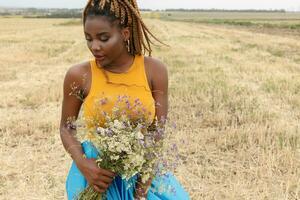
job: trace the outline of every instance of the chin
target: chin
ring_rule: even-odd
[[[107,65],[107,61],[103,60],[100,60],[96,59],[97,63],[102,66],[103,66]]]

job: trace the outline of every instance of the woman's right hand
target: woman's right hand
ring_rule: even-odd
[[[96,162],[96,159],[93,159],[83,158],[77,165],[79,169],[86,179],[90,186],[93,186],[94,190],[100,193],[104,193],[106,191],[116,175],[116,174],[111,171],[100,168],[98,166]]]

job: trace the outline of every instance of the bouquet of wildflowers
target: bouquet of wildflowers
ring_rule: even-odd
[[[146,181],[157,176],[163,176],[166,172],[170,170],[167,165],[167,161],[163,159],[165,145],[165,121],[158,121],[156,118],[151,124],[146,120],[144,110],[137,98],[133,106],[129,105],[130,104],[127,96],[120,97],[116,105],[113,107],[111,115],[103,112],[102,113],[104,123],[100,123],[99,118],[85,119],[83,124],[81,124],[77,121],[76,127],[81,127],[82,131],[85,135],[85,139],[90,140],[99,152],[99,158],[95,161],[99,167],[113,171],[127,181],[135,175],[139,175],[143,184],[147,182]],[[93,190],[92,186],[90,186],[78,195],[78,200],[82,200],[87,199],[91,200],[100,198],[105,199],[106,197],[104,193],[102,196]],[[134,113],[133,115],[126,112],[124,107],[120,106],[123,102],[126,106],[126,107],[131,109],[130,113]],[[102,99],[98,101],[103,105],[106,102]]]

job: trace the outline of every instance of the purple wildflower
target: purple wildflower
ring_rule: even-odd
[[[67,128],[72,130],[76,130],[77,128],[77,127],[74,123],[70,122],[67,123]]]
[[[126,127],[127,127],[127,123],[124,121],[121,123]]]
[[[100,100],[101,105],[103,105],[107,104],[108,100],[107,98],[104,98]]]
[[[125,102],[128,109],[130,109],[131,108],[129,100],[126,100]]]
[[[172,128],[176,129],[177,127],[177,126],[173,121],[172,126]]]
[[[109,129],[105,131],[106,136],[111,137],[113,136],[113,132],[111,128],[107,128]]]
[[[140,140],[139,141],[140,145],[144,146],[142,147],[145,148],[146,146],[146,145],[143,139],[142,139]]]
[[[122,100],[121,96],[119,94],[117,97],[117,103],[121,102]]]
[[[141,103],[139,99],[137,99],[139,98],[135,99],[134,103],[134,107],[141,105]]]

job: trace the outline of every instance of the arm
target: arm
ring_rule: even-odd
[[[160,122],[163,120],[167,119],[168,109],[168,73],[167,68],[164,64],[157,60],[151,58],[151,65],[149,62],[149,66],[151,66],[151,74],[152,95],[155,101],[155,111],[158,121]],[[138,178],[136,190],[136,195],[137,199],[142,198],[142,197],[146,198],[147,194],[147,192],[151,184],[152,180],[153,179],[149,179],[146,183],[147,184],[142,184],[141,180],[139,179]]]
[[[63,90],[63,96],[62,109],[60,125],[60,135],[63,145],[65,149],[70,155],[76,164],[79,166],[84,157],[83,156],[82,148],[80,143],[75,137],[76,133],[76,129],[75,129],[70,126],[69,120],[72,119],[76,120],[80,109],[83,102],[69,93],[72,93],[71,85],[74,84],[79,85],[79,89],[81,89],[82,80],[80,80],[80,71],[78,66],[73,66],[75,67],[70,68],[65,76]]]
[[[159,121],[167,119],[168,109],[168,73],[167,69],[165,65],[161,63],[158,63],[155,70],[156,72],[154,76],[153,75],[152,84],[153,90],[152,95],[156,103],[155,110],[156,115],[158,120]]]
[[[87,180],[89,185],[93,186],[96,191],[100,193],[104,192],[108,187],[112,181],[115,174],[111,172],[104,169],[99,168],[96,163],[94,159],[89,159],[85,158],[82,150],[81,143],[75,138],[76,132],[76,127],[71,127],[69,121],[71,117],[73,121],[77,119],[79,111],[81,107],[84,96],[87,96],[83,92],[85,87],[83,79],[84,69],[85,65],[78,65],[71,68],[67,73],[65,77],[64,84],[64,94],[63,98],[61,119],[60,126],[60,135],[63,145],[66,150],[70,155],[76,164],[78,168],[82,173]],[[77,86],[76,91],[81,93],[81,99],[70,94],[76,92],[70,87],[75,84]]]

